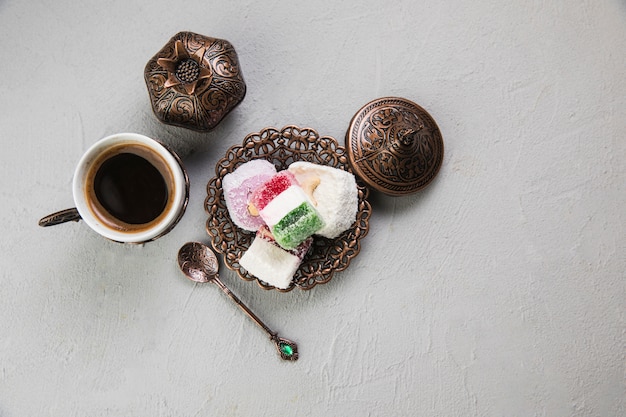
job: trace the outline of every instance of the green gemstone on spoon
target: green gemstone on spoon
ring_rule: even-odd
[[[280,346],[280,351],[287,356],[292,356],[293,354],[293,349],[290,345],[285,343],[281,343]]]

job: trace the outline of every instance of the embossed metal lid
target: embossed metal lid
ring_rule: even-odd
[[[442,165],[444,150],[442,135],[434,120],[427,111],[415,103],[404,98],[392,97],[384,97],[369,102],[358,111],[352,119],[346,135],[346,145],[349,161],[356,174],[370,187],[389,195],[398,196],[413,193],[426,187],[434,178]]]
[[[246,88],[235,48],[226,40],[213,38],[190,32],[179,32],[145,65],[144,76],[154,114],[164,123],[200,131],[210,131],[235,107],[244,99]]]

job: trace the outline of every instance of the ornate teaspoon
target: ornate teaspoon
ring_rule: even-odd
[[[181,270],[190,280],[200,283],[213,282],[227,295],[258,325],[270,336],[270,340],[275,343],[277,349],[282,359],[294,361],[298,359],[298,355],[297,344],[290,340],[280,337],[273,331],[259,318],[234,294],[230,290],[219,278],[218,270],[219,268],[217,259],[213,251],[207,245],[197,242],[188,242],[181,247],[178,253],[178,264]]]

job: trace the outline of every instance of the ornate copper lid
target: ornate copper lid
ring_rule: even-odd
[[[356,174],[369,186],[386,194],[397,196],[413,193],[425,187],[434,179],[442,164],[444,150],[443,141],[439,128],[429,113],[417,104],[403,98],[391,97],[383,97],[369,102],[358,111],[352,119],[346,135],[346,146],[350,163]]]
[[[244,99],[246,89],[235,49],[228,41],[208,37],[190,32],[179,32],[146,64],[144,75],[153,110],[158,119],[165,123],[201,131],[211,130],[236,106]]]

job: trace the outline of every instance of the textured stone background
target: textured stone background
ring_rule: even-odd
[[[625,365],[626,231],[626,4],[623,0],[535,1],[276,1],[0,1],[0,171],[3,229],[0,245],[0,415],[4,417],[39,416],[348,416],[622,416],[626,414]],[[371,230],[352,266],[329,283],[309,292],[269,293],[223,269],[223,280],[275,329],[300,343],[301,359],[295,363],[281,363],[265,335],[213,286],[192,285],[176,270],[177,248],[188,240],[205,240],[203,203],[206,184],[225,149],[265,126],[302,125],[342,140],[351,117],[367,100],[386,95],[404,96],[424,106],[440,124],[447,150],[443,167],[435,182],[421,193],[401,199],[372,195]],[[70,186],[74,166],[85,149],[99,138],[120,131],[140,132],[170,142],[184,154],[192,185],[191,205],[174,232],[145,247],[127,247],[100,239],[82,223],[39,229],[38,217],[72,205]],[[249,93],[244,101],[213,133],[199,134],[160,124],[152,115],[143,79],[143,65],[180,29],[230,40],[238,51]]]

